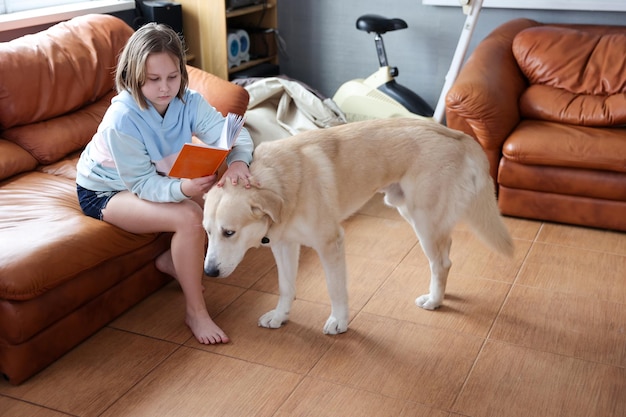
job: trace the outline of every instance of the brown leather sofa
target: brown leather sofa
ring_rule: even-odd
[[[61,356],[113,319],[167,282],[169,278],[155,269],[153,260],[169,247],[170,234],[134,235],[83,215],[78,204],[75,188],[75,165],[81,148],[90,140],[114,94],[113,72],[118,54],[133,30],[120,19],[107,15],[88,15],[58,24],[45,31],[0,44],[0,373],[13,384],[19,384]],[[249,98],[246,89],[189,66],[190,87],[200,92],[222,113],[232,112],[244,114]]]
[[[497,183],[500,209],[505,215],[626,231],[626,26],[556,25],[544,24],[528,19],[516,19],[497,28],[478,45],[462,69],[446,98],[447,126],[471,134],[483,147],[489,158],[492,176]]]

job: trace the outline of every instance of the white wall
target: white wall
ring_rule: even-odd
[[[409,28],[383,35],[390,64],[400,67],[398,82],[416,91],[434,108],[439,97],[465,18],[460,7],[423,6],[421,0],[393,0],[389,1],[357,0],[278,0],[279,31],[287,44],[288,57],[281,57],[281,71],[285,74],[300,80],[330,97],[342,83],[349,79],[366,77],[377,69],[378,64],[373,35],[357,30],[355,26],[356,19],[361,15],[371,13],[391,18],[396,17],[404,19],[408,24]],[[484,8],[479,16],[478,24],[470,45],[470,53],[477,43],[501,23],[519,17],[525,17],[544,22],[575,23],[592,23],[626,25],[626,12],[599,12],[502,9]]]

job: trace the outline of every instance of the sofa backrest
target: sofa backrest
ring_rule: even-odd
[[[44,31],[0,44],[0,130],[0,138],[13,142],[27,151],[42,165],[54,162],[84,146],[92,137],[114,93],[114,72],[118,55],[134,30],[123,21],[110,15],[93,14],[80,17],[55,25]]]
[[[626,50],[626,28],[589,26],[569,27],[544,25],[526,29],[518,33],[513,40],[513,53],[521,70],[529,81],[530,85],[520,98],[520,110],[523,117],[590,126],[613,126],[626,124],[626,60],[623,55]]]

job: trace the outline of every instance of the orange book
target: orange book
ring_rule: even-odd
[[[168,175],[171,177],[186,178],[197,178],[214,174],[226,158],[231,149],[243,126],[245,120],[243,116],[230,113],[226,116],[226,120],[217,146],[211,146],[204,144],[186,143],[179,153]]]

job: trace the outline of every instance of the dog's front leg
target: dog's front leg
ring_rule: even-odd
[[[348,328],[349,315],[347,281],[347,270],[345,256],[343,230],[340,229],[337,239],[331,242],[326,243],[320,248],[316,248],[319,255],[325,272],[327,287],[331,302],[331,314],[327,320],[323,329],[324,334],[337,334],[346,332]]]
[[[292,243],[280,243],[272,245],[271,249],[277,265],[279,289],[279,300],[275,309],[268,312],[261,316],[258,321],[258,326],[269,328],[279,328],[288,320],[291,307],[295,297],[296,285],[295,287],[298,266],[300,249],[300,245]]]

